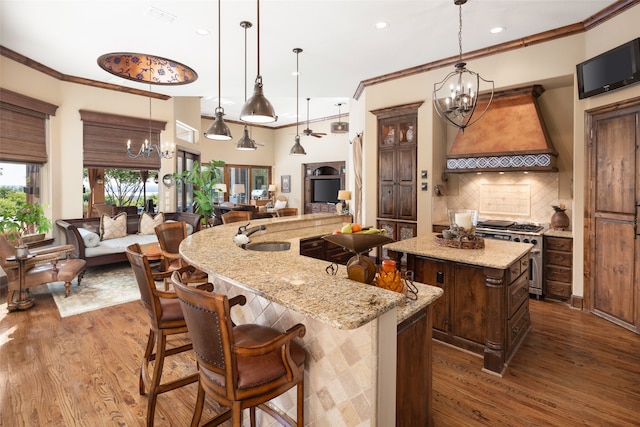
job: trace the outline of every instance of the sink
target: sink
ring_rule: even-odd
[[[280,242],[276,241],[274,242],[261,242],[251,243],[247,244],[245,248],[248,250],[259,251],[285,251],[290,249],[290,242]]]

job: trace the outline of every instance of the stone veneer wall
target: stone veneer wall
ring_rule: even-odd
[[[377,351],[373,337],[377,337],[377,322],[371,322],[355,330],[339,330],[294,312],[250,292],[242,292],[242,289],[210,276],[216,292],[226,294],[230,298],[241,293],[247,297],[246,306],[232,308],[232,317],[236,323],[257,323],[273,327],[283,331],[298,323],[303,323],[306,328],[306,336],[300,341],[307,352],[307,360],[305,368],[305,425],[312,425],[316,427],[357,427],[372,426],[377,424],[375,419],[377,390],[375,373],[378,362],[376,357]],[[277,407],[285,411],[291,417],[295,419],[296,394],[294,388],[273,401]],[[261,426],[280,426],[274,419],[257,410],[257,424]],[[248,422],[248,411],[244,417]]]
[[[451,196],[433,197],[433,223],[448,223],[447,209],[451,208],[478,209],[480,218],[487,219],[508,219],[523,222],[536,222],[548,224],[554,212],[552,205],[564,204],[571,219],[573,208],[571,199],[558,199],[558,173],[507,173],[502,175],[497,173],[484,173],[480,175],[472,173],[458,175],[459,189],[457,196]],[[502,209],[496,208],[502,205]]]

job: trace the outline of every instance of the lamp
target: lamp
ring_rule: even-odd
[[[335,105],[337,105],[339,109],[338,121],[336,122],[331,123],[331,133],[338,133],[336,134],[344,133],[348,133],[349,131],[349,123],[347,122],[342,122],[340,119],[341,115],[341,111],[340,108],[342,104],[343,103],[339,103]]]
[[[488,109],[493,97],[494,82],[483,78],[478,74],[466,68],[466,63],[462,61],[462,6],[468,0],[454,0],[454,4],[459,6],[459,31],[458,35],[459,47],[459,58],[454,70],[446,76],[444,80],[434,84],[433,96],[434,108],[439,116],[448,123],[462,130],[478,121]],[[479,93],[481,80],[491,85],[491,91],[487,105],[483,112],[478,116],[474,117]]]
[[[351,191],[347,190],[339,190],[337,198],[343,201],[342,208],[342,213],[345,214],[349,214],[349,210],[347,202],[347,200],[351,200]]]
[[[241,139],[237,142],[236,149],[246,151],[252,150],[256,150],[257,146],[254,141],[250,138],[247,125],[245,123]],[[245,56],[245,64],[244,68],[245,72],[244,82],[245,88],[245,94],[244,98],[246,103],[247,97],[246,85],[247,77],[247,29],[252,26],[251,22],[247,21],[241,21],[240,26],[244,29],[245,37],[245,50],[244,48]]]
[[[304,50],[300,48],[294,48],[293,51],[296,55],[296,135],[294,139],[295,142],[291,149],[289,154],[297,156],[306,155],[306,152],[303,147],[300,143],[299,126],[299,54]]]
[[[233,184],[232,191],[236,198],[240,198],[240,202],[242,203],[243,199],[242,195],[245,193],[245,185],[243,184]]]
[[[127,154],[129,158],[149,157],[154,150],[160,158],[171,159],[175,152],[175,143],[170,144],[166,141],[163,148],[158,144],[154,144],[149,142],[152,138],[152,113],[151,104],[152,100],[150,95],[149,100],[149,138],[144,141],[137,153],[131,152],[131,140],[127,140]]]
[[[275,203],[274,199],[275,193],[277,190],[276,185],[274,184],[269,184],[268,187],[268,196],[273,206],[274,202]]]
[[[245,102],[240,114],[240,119],[250,123],[268,123],[276,121],[277,117],[272,105],[264,95],[263,90],[262,76],[260,74],[260,0],[257,0],[257,75],[254,86],[254,94],[249,100]]]
[[[216,199],[219,204],[220,200],[220,195],[222,195],[222,199],[224,200],[224,193],[227,193],[227,185],[224,183],[218,183],[214,185],[213,189],[216,193],[217,195]]]
[[[228,140],[232,139],[231,133],[229,128],[224,121],[223,117],[224,115],[224,110],[221,106],[221,0],[218,0],[218,106],[215,111],[215,119],[214,121],[204,134],[206,138],[216,140]]]

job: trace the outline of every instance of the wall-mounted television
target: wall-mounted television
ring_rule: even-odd
[[[313,185],[313,203],[338,203],[337,195],[338,197],[338,192],[341,188],[341,182],[340,178],[329,178],[327,179],[315,179],[312,181]]]
[[[638,38],[581,63],[576,66],[578,87],[579,100],[607,92],[636,83],[640,81],[640,38]]]

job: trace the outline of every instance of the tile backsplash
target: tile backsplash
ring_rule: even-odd
[[[564,199],[558,199],[558,173],[533,173],[525,174],[509,173],[503,174],[491,173],[480,174],[458,174],[459,191],[457,196],[433,197],[433,223],[445,224],[448,222],[447,209],[477,209],[481,219],[506,219],[525,222],[549,223],[554,211],[552,205],[565,204],[569,218],[572,214],[572,200]]]

